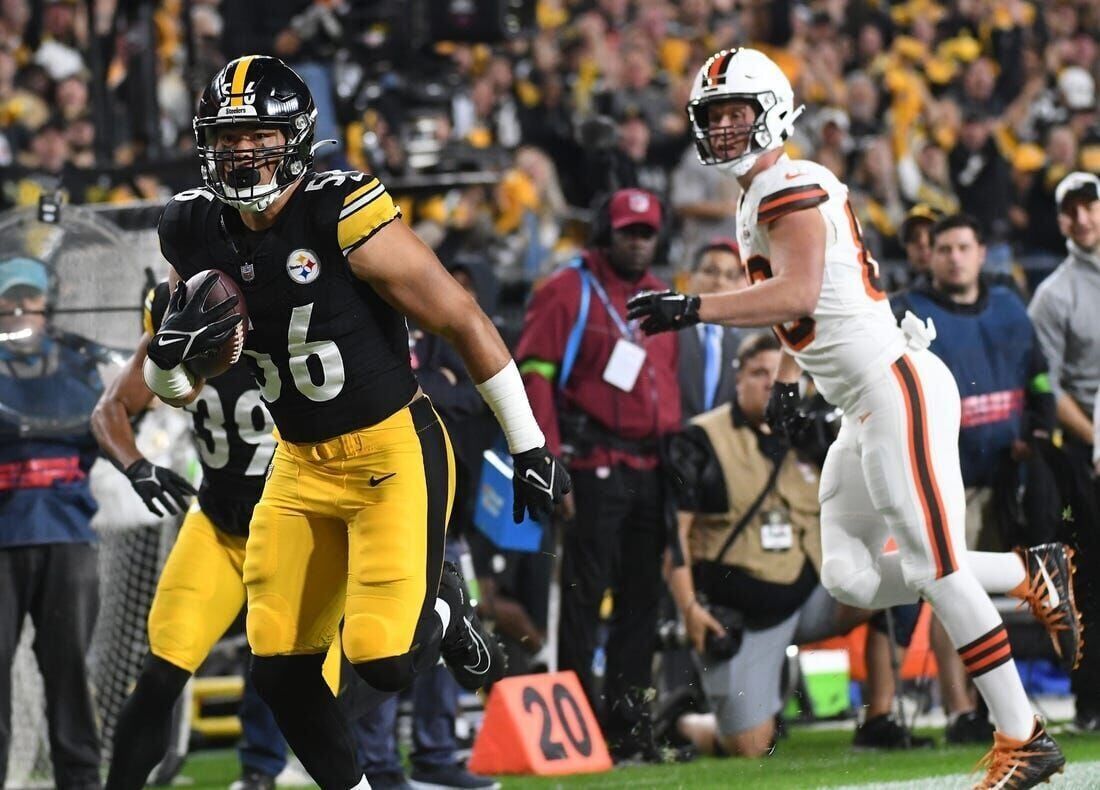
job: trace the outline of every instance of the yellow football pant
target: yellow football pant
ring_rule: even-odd
[[[195,672],[206,658],[212,648],[234,621],[245,602],[245,587],[242,576],[245,552],[245,538],[228,535],[217,529],[196,503],[187,514],[161,574],[148,619],[148,630],[151,652],[158,657],[191,673]],[[325,679],[335,694],[339,687],[339,655],[329,655],[325,662]]]
[[[248,598],[247,634],[254,655],[263,656],[318,653],[330,647],[343,616],[342,642],[345,654],[354,664],[409,653],[418,620],[432,610],[442,567],[446,526],[454,497],[454,457],[446,431],[426,396],[379,423],[320,443],[304,445],[280,441],[265,489],[251,521],[244,567]]]

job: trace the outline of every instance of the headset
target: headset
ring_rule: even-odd
[[[611,233],[609,207],[614,191],[598,197],[595,202],[590,227],[588,245],[595,248],[606,249],[611,245]],[[647,190],[657,201],[661,210],[661,227],[658,232],[657,243],[652,266],[660,266],[668,264],[668,260],[672,233],[672,216],[666,202],[658,196]]]

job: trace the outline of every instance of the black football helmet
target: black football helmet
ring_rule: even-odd
[[[279,59],[266,56],[244,56],[231,61],[217,73],[202,93],[193,125],[204,182],[220,200],[242,211],[261,212],[303,176],[311,166],[316,113],[315,105],[308,87],[295,72]],[[283,144],[241,150],[217,149],[218,133],[232,125],[279,129],[285,138]],[[273,177],[264,184],[260,167],[278,161]]]

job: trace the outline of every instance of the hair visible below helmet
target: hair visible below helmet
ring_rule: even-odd
[[[202,94],[194,122],[194,130],[203,180],[219,199],[241,211],[262,212],[304,175],[311,165],[316,111],[310,91],[300,77],[279,59],[265,56],[246,56],[231,61],[212,79]],[[280,130],[285,138],[283,144],[236,151],[216,148],[217,136],[225,129],[237,126]],[[274,160],[279,161],[272,178],[263,184],[260,167]]]
[[[700,69],[693,84],[691,96],[686,108],[700,161],[706,165],[716,165],[740,177],[748,172],[763,152],[781,147],[792,131],[795,119],[803,112],[804,106],[795,107],[792,87],[786,76],[775,62],[758,50],[743,48],[723,50],[711,56]],[[756,119],[748,131],[749,139],[745,152],[733,158],[723,158],[714,151],[708,111],[710,105],[731,100],[743,100],[755,104]]]

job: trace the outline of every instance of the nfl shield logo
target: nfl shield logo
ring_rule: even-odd
[[[255,276],[253,263],[249,262],[241,265],[240,270],[241,275],[244,281],[249,282],[253,281]]]

